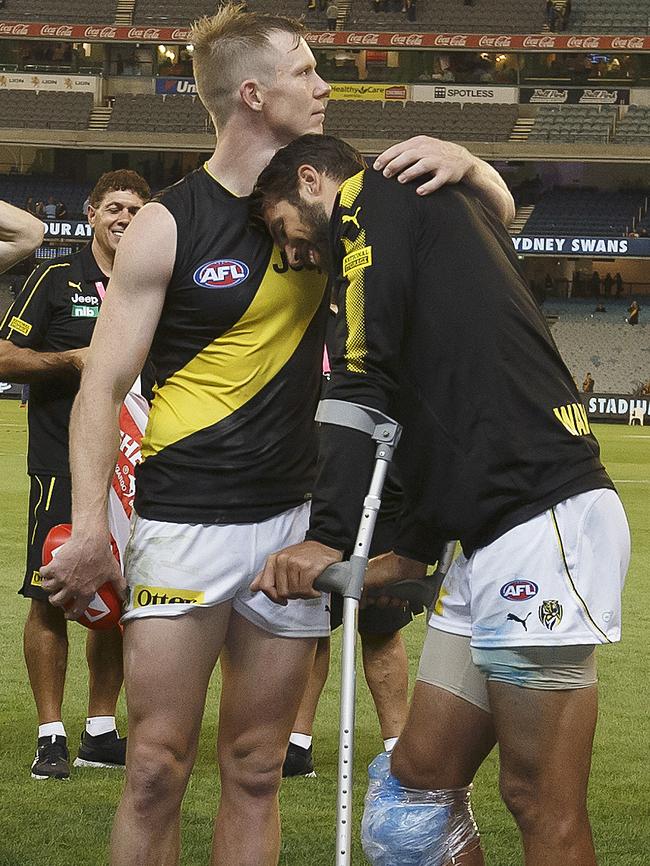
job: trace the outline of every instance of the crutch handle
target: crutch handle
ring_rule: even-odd
[[[314,583],[314,588],[320,591],[333,591],[339,593],[345,598],[353,598],[359,601],[363,590],[363,582],[367,564],[367,557],[353,554],[348,561],[336,563],[326,568]]]
[[[434,574],[420,579],[414,579],[404,580],[376,590],[369,590],[369,596],[383,596],[400,599],[410,604],[412,612],[416,614],[421,612],[425,608],[429,608],[436,599],[444,575],[435,572]]]
[[[333,564],[326,568],[314,583],[314,588],[319,591],[324,592],[336,592],[343,595],[350,581],[350,566],[348,561]]]
[[[445,543],[441,551],[437,567],[432,574],[419,579],[409,579],[400,581],[382,588],[369,589],[369,596],[384,596],[397,598],[409,602],[411,609],[414,614],[420,613],[424,608],[429,609],[437,599],[440,589],[453,560],[456,544],[453,540]]]

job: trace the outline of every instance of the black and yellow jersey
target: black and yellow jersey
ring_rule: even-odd
[[[97,265],[89,243],[78,253],[41,264],[30,274],[21,291],[0,324],[0,339],[8,339],[18,346],[44,352],[60,352],[87,347],[90,343],[108,280]],[[68,431],[71,408],[79,386],[78,380],[72,377],[49,378],[31,383],[28,407],[28,470],[30,474],[69,475],[68,444]]]
[[[171,522],[240,523],[261,521],[303,502],[311,491],[317,445],[314,417],[320,383],[327,305],[325,276],[317,272],[290,268],[267,234],[250,227],[248,198],[234,196],[216,181],[203,166],[155,198],[169,210],[177,225],[176,261],[150,354],[157,374],[148,426],[143,441],[143,461],[137,469],[135,509],[145,518]]]
[[[400,420],[405,430],[395,455],[408,504],[398,532],[397,551],[430,562],[441,539],[460,538],[466,554],[561,500],[590,489],[613,486],[599,460],[599,449],[571,376],[560,357],[545,320],[528,287],[507,232],[464,186],[448,186],[428,197],[417,196],[414,184],[402,185],[373,171],[363,171],[343,183],[332,218],[332,260],[339,266],[338,314],[331,362],[332,374],[327,397],[373,406]],[[328,425],[322,436],[320,476],[315,488],[309,537],[337,547],[352,545],[375,450],[366,436]]]

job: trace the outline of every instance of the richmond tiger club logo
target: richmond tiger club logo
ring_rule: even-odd
[[[563,616],[563,606],[556,600],[544,600],[539,607],[538,612],[540,621],[550,632],[561,623]]]
[[[249,276],[249,268],[246,263],[238,260],[221,259],[211,261],[200,265],[193,274],[193,282],[203,288],[232,288],[243,282]]]

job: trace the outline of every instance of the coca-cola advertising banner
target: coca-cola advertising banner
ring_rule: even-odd
[[[394,49],[441,48],[447,50],[541,51],[597,51],[650,52],[650,36],[623,35],[614,36],[577,35],[562,33],[525,34],[435,33],[367,32],[358,31],[308,32],[305,39],[314,47],[340,46]],[[189,27],[176,27],[122,26],[103,24],[79,25],[48,23],[0,22],[0,38],[28,38],[107,42],[111,41],[167,43],[187,43],[189,39]]]
[[[519,90],[520,95],[519,102],[524,103],[542,104],[605,105],[630,104],[630,90],[625,88],[607,88],[603,87],[583,88],[559,88],[547,87],[529,88],[523,87]]]
[[[0,22],[0,38],[29,38],[103,42],[110,41],[158,42],[167,43],[180,42],[187,43],[189,39],[189,27],[147,27],[143,26],[89,25]]]
[[[0,77],[0,90],[11,90],[56,91],[75,93],[89,93],[96,97],[99,93],[100,79],[96,76],[66,75],[43,73],[36,74],[32,73],[2,73]]]
[[[338,32],[308,33],[306,38],[311,47],[343,46],[365,48],[439,48],[447,50],[475,50],[507,52],[520,51],[572,51],[608,51],[637,52],[650,51],[650,36],[585,36],[561,34],[472,34],[369,32]]]
[[[435,85],[412,85],[411,90],[411,97],[414,101],[431,102],[448,101],[466,103],[518,103],[518,88],[509,86],[463,85]]]

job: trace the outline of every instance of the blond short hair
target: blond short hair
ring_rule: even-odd
[[[294,36],[297,44],[305,32],[302,24],[294,18],[245,11],[244,4],[227,3],[214,16],[201,18],[192,25],[190,40],[194,47],[193,62],[197,91],[204,106],[211,116],[217,128],[228,120],[238,103],[238,91],[242,82],[252,77],[267,78],[275,72],[269,37],[272,33],[283,32]]]

